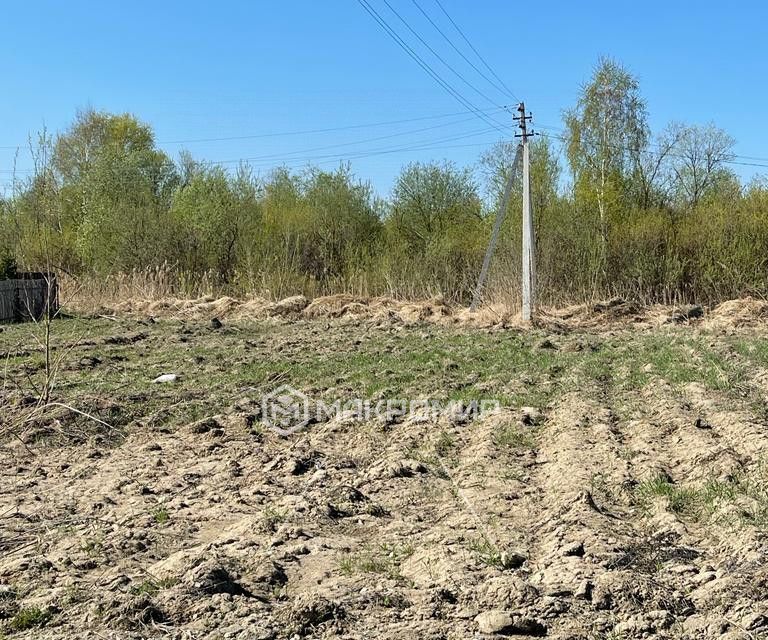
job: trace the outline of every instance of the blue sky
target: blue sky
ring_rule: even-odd
[[[0,51],[4,91],[0,104],[0,148],[21,144],[44,125],[54,132],[65,128],[78,108],[89,107],[116,112],[129,111],[151,124],[162,147],[175,157],[183,147],[205,161],[230,161],[251,157],[258,172],[282,161],[300,167],[312,156],[326,169],[337,165],[340,154],[378,153],[352,159],[353,170],[386,196],[400,167],[409,161],[447,158],[461,164],[473,164],[482,150],[502,135],[471,114],[320,133],[181,143],[175,141],[238,137],[342,127],[466,112],[467,108],[450,96],[387,37],[356,0],[165,1],[103,2],[32,0],[3,6]],[[562,126],[562,111],[574,104],[578,91],[600,55],[613,56],[639,77],[654,131],[673,119],[693,123],[717,122],[737,140],[736,154],[768,158],[768,128],[765,123],[768,4],[761,2],[568,2],[515,3],[501,0],[471,2],[442,0],[444,7],[508,87],[528,105],[540,125]],[[515,102],[489,85],[451,49],[410,0],[388,0],[426,41],[491,100],[478,97],[425,49],[381,0],[369,1],[448,82],[480,109]],[[478,67],[484,70],[432,0],[417,1]],[[15,150],[0,149],[0,189],[9,182]],[[32,166],[24,148],[16,163],[21,175]],[[768,169],[739,166],[737,172],[745,178]],[[501,110],[492,116],[501,121],[510,117]]]

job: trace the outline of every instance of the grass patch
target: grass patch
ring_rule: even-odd
[[[680,516],[697,520],[710,520],[716,523],[727,525],[750,525],[762,530],[768,529],[768,476],[765,465],[761,464],[750,473],[744,470],[723,480],[712,478],[699,487],[680,487],[671,482],[663,475],[656,476],[639,484],[635,489],[633,496],[634,501],[645,513],[650,513],[652,502],[658,498],[666,499],[669,509]]]
[[[635,348],[637,364],[643,366],[641,362],[651,365],[649,372],[641,371],[634,374],[637,383],[642,384],[653,375],[661,377],[674,386],[682,386],[694,382],[700,382],[710,389],[720,391],[730,392],[743,382],[745,374],[744,369],[726,358],[720,353],[712,349],[704,338],[684,335],[665,335],[661,333],[643,337],[639,342],[639,349]]]
[[[102,553],[103,549],[103,543],[97,539],[86,538],[81,545],[81,549],[90,557],[94,557]]]
[[[476,554],[479,559],[483,564],[503,570],[506,569],[518,568],[524,563],[525,558],[518,553],[505,551],[500,548],[485,537],[479,537],[469,541],[469,549]]]
[[[449,454],[456,448],[456,440],[447,431],[443,430],[439,434],[437,439],[434,444],[434,449],[436,454],[441,457],[447,456]]]
[[[287,511],[278,509],[268,505],[261,514],[262,527],[267,531],[275,531],[280,523],[284,522],[287,516]]]
[[[632,392],[641,389],[655,378],[662,378],[674,387],[681,387],[694,382],[699,382],[709,389],[730,393],[742,388],[746,377],[745,367],[720,353],[705,336],[695,336],[676,330],[663,330],[649,334],[625,335],[607,340],[598,351],[585,352],[575,364],[568,389],[576,390],[587,381],[593,381],[610,391]]]
[[[698,381],[710,388],[733,394],[741,392],[748,362],[768,362],[768,340],[742,340],[734,343],[731,350],[749,356],[742,361],[722,355],[709,336],[691,335],[689,331],[672,327],[651,333],[628,332],[592,340],[563,337],[551,348],[541,348],[544,332],[486,332],[454,327],[426,326],[409,327],[398,333],[349,330],[317,331],[310,325],[274,326],[258,321],[240,323],[236,332],[212,332],[206,321],[161,318],[152,324],[137,325],[136,321],[124,317],[117,320],[75,318],[56,321],[55,348],[61,350],[78,341],[81,345],[64,360],[57,382],[58,398],[94,414],[120,430],[135,420],[151,429],[174,428],[223,411],[246,395],[256,399],[287,382],[316,400],[345,402],[353,398],[427,398],[439,401],[497,400],[504,406],[550,407],[563,393],[597,386],[608,394],[637,390],[654,378],[662,378],[676,386]],[[4,363],[7,378],[24,381],[36,376],[28,370],[42,363],[33,325],[12,325],[0,334],[0,352],[12,355]],[[152,379],[165,371],[182,373],[179,383],[164,385],[152,384]],[[531,442],[525,437],[501,446],[530,448]],[[89,435],[96,427],[80,420],[75,430]],[[16,395],[35,395],[26,381]],[[437,446],[445,451],[451,448],[449,438],[441,437]],[[110,398],[110,408],[102,408],[95,399]],[[498,437],[500,441],[517,439],[512,433]],[[182,393],[190,401],[177,402]],[[142,339],[126,344],[141,333]]]
[[[521,428],[513,424],[505,424],[494,430],[492,437],[492,441],[495,446],[500,449],[536,449],[536,440],[533,433],[529,430]]]
[[[158,580],[150,579],[146,580],[139,584],[131,587],[131,593],[135,595],[145,595],[154,596],[160,591],[172,587],[178,583],[178,579],[174,578],[165,578]]]
[[[339,569],[343,575],[350,576],[359,573],[369,573],[380,574],[392,579],[402,579],[400,572],[400,564],[414,553],[414,548],[410,545],[382,544],[374,548],[370,548],[358,553],[348,554],[342,557],[339,562]]]
[[[51,612],[45,611],[38,607],[25,607],[18,611],[10,621],[10,627],[15,631],[22,631],[44,626],[52,617]]]
[[[168,522],[170,518],[170,515],[168,511],[165,507],[159,507],[152,513],[154,521],[158,524],[164,524]]]
[[[476,554],[482,563],[486,565],[499,568],[503,568],[503,557],[500,549],[484,537],[479,537],[469,541],[469,549]]]
[[[672,483],[664,475],[658,475],[641,483],[635,490],[637,502],[645,512],[649,512],[653,501],[658,498],[665,498],[671,511],[679,515],[697,517],[700,512],[700,495],[696,489],[682,488]]]
[[[764,338],[755,338],[745,339],[740,337],[732,340],[731,345],[734,350],[740,355],[757,364],[762,367],[768,367],[768,339]]]

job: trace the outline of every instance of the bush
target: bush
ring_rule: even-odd
[[[15,259],[11,256],[5,256],[0,259],[0,280],[16,278],[18,274],[17,263]]]

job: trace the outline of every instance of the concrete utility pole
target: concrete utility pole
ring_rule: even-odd
[[[469,311],[474,312],[480,302],[490,263],[498,238],[517,174],[519,163],[523,166],[522,264],[522,319],[527,322],[531,320],[535,305],[535,265],[533,225],[530,192],[530,160],[528,138],[534,135],[534,131],[528,131],[527,126],[532,119],[532,115],[526,113],[524,102],[520,103],[518,109],[520,116],[513,116],[522,132],[514,136],[522,139],[522,143],[517,147],[516,154],[507,181],[500,208],[497,215]]]
[[[528,132],[527,123],[532,119],[532,115],[526,115],[525,105],[521,102],[518,108],[520,115],[514,118],[518,121],[521,132],[515,136],[522,138],[523,189],[522,234],[522,321],[529,322],[532,318],[535,305],[535,251],[530,193],[530,155],[528,138],[533,135],[534,131]]]

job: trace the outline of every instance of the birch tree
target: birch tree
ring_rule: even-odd
[[[575,195],[581,206],[596,207],[600,239],[601,261],[604,265],[607,255],[608,233],[611,216],[616,214],[627,189],[630,175],[640,162],[640,158],[647,145],[648,135],[645,104],[640,95],[638,81],[620,64],[608,58],[601,58],[590,80],[583,88],[575,108],[565,114],[567,130],[567,154],[574,178]]]

